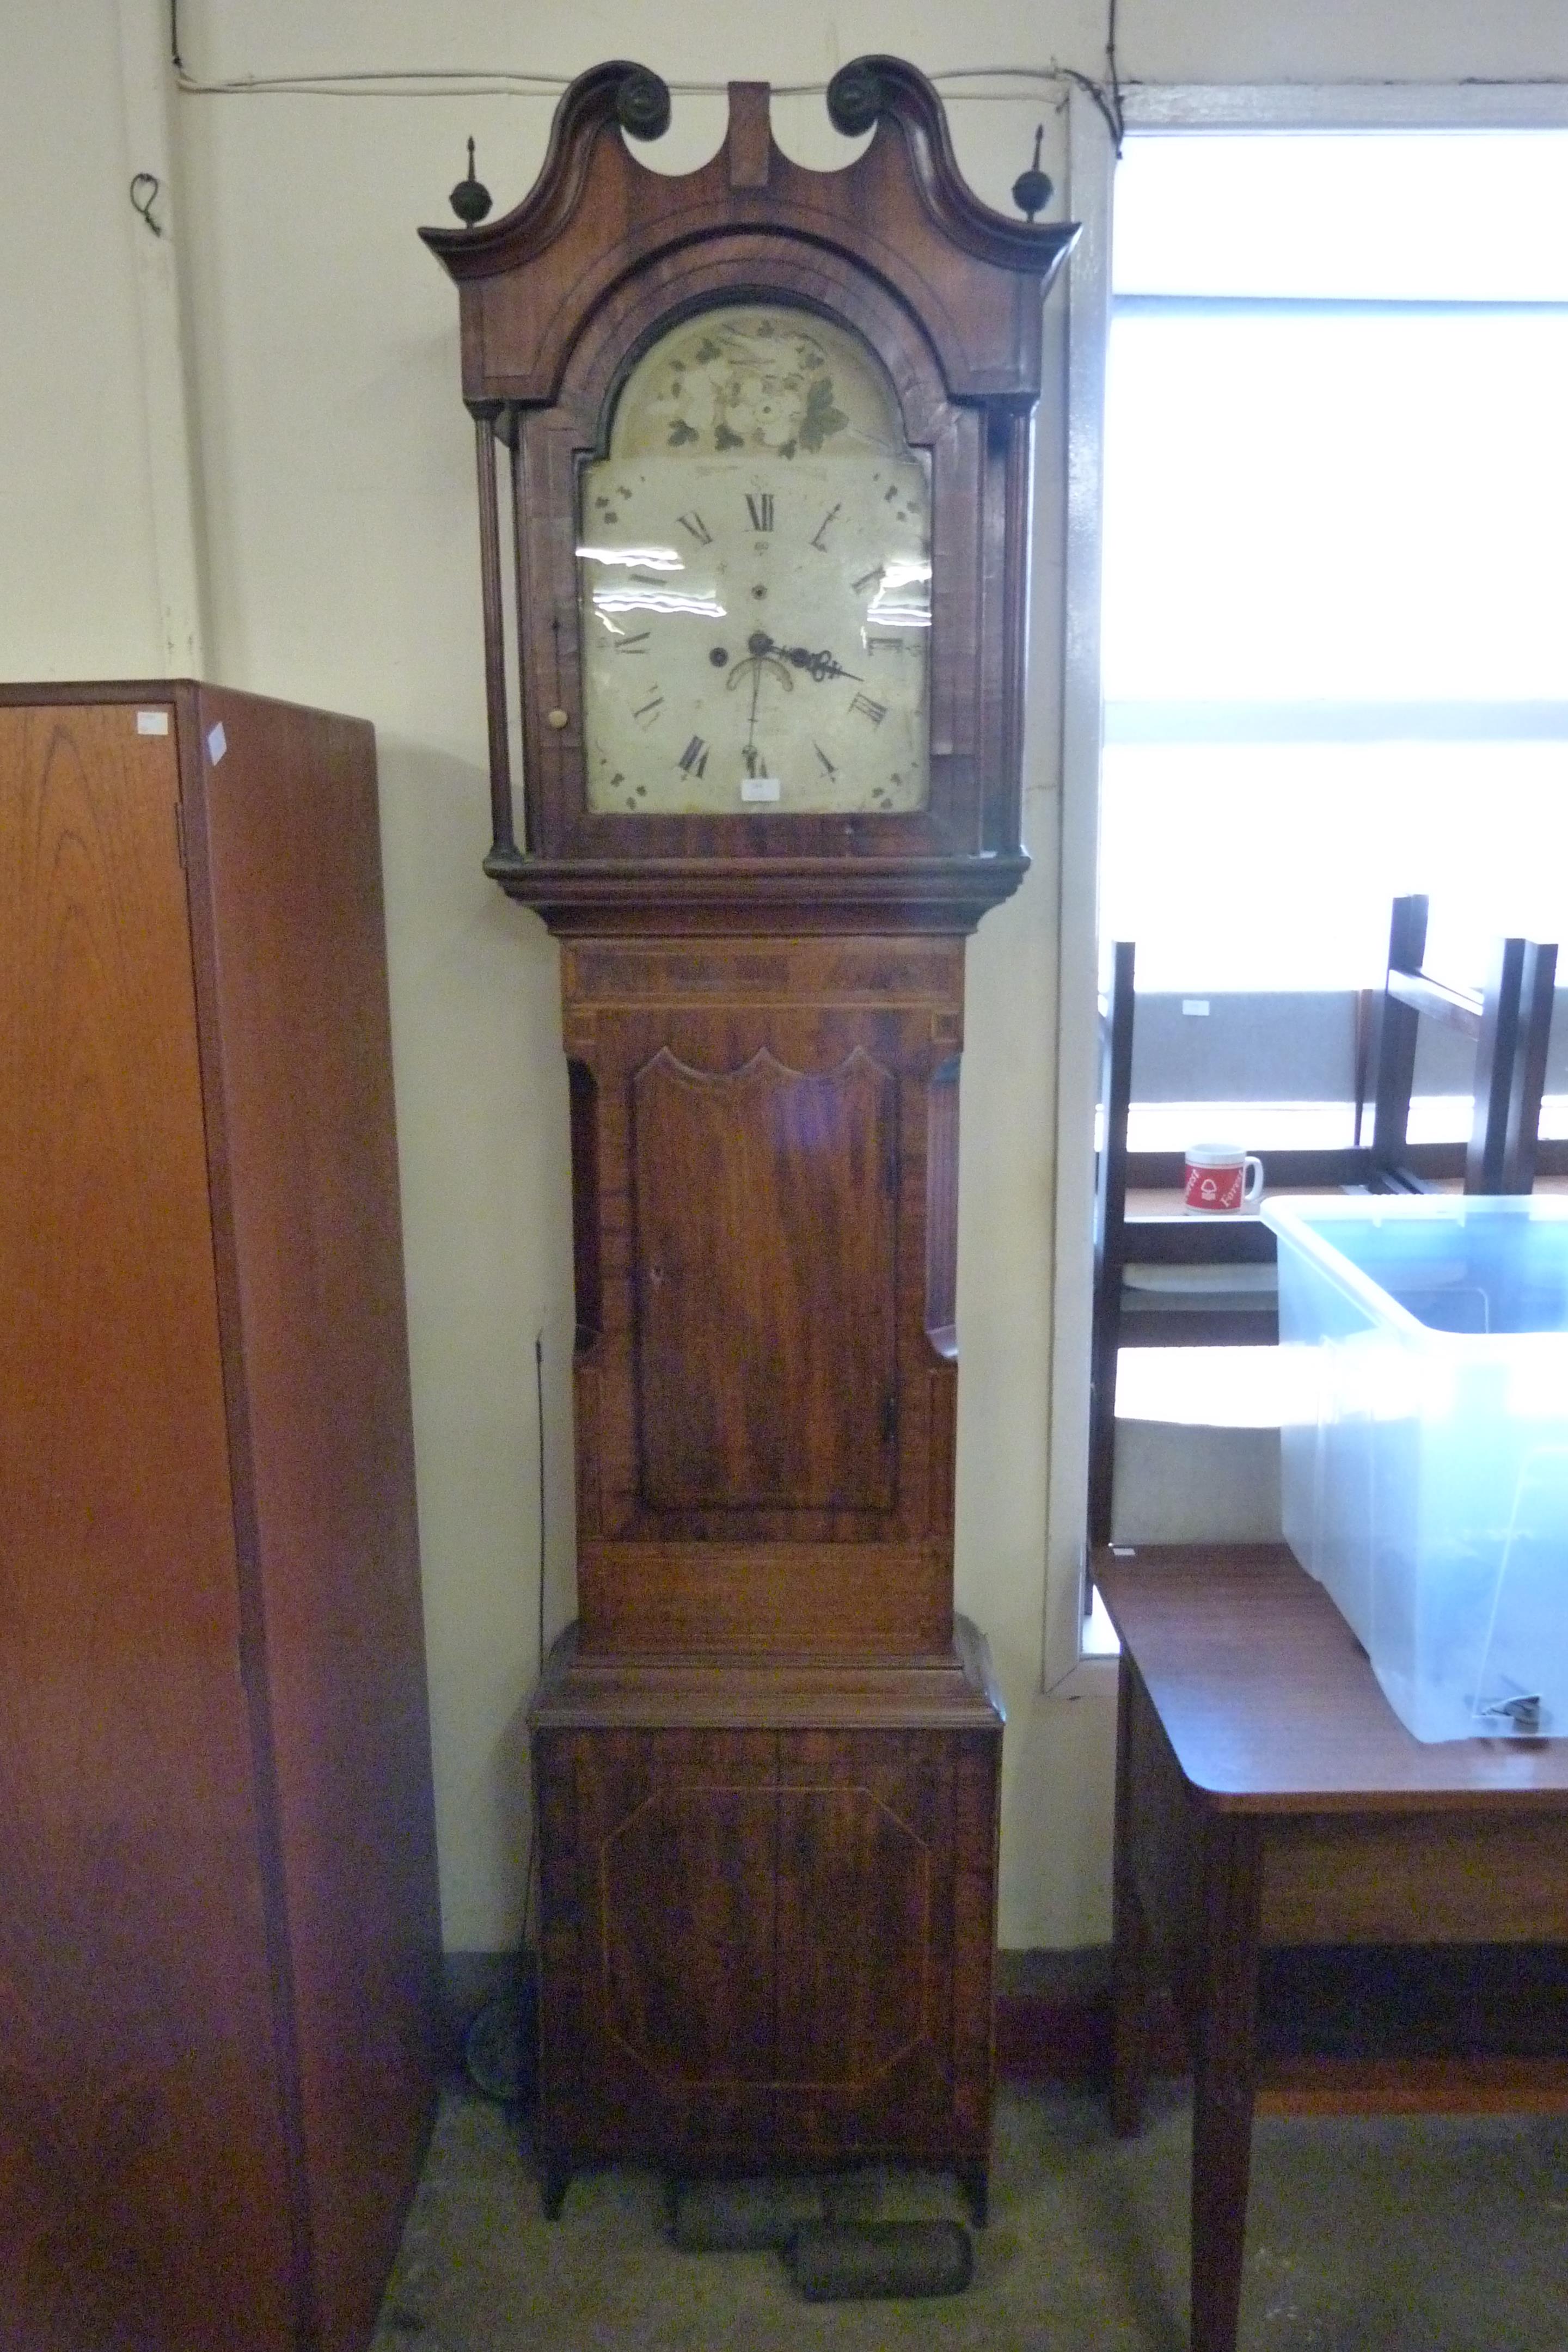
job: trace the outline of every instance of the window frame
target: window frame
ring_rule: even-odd
[[[1104,385],[1110,314],[1110,241],[1115,161],[1103,120],[1086,93],[1073,91],[1068,110],[1068,205],[1083,229],[1068,270],[1066,486],[1057,941],[1056,1131],[1042,1689],[1065,1700],[1113,1689],[1116,1658],[1086,1646],[1083,1603],[1086,1550],[1099,964],[1097,903],[1101,731],[1100,584]],[[1128,133],[1468,131],[1568,129],[1568,87],[1559,84],[1132,86],[1123,95]]]

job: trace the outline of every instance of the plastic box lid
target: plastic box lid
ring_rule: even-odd
[[[1301,1200],[1265,1201],[1261,1217],[1384,1327],[1422,1341],[1568,1332],[1568,1196],[1564,1195],[1335,1194]]]

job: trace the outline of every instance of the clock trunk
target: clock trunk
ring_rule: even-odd
[[[764,936],[707,941],[571,942],[563,953],[564,1023],[579,1109],[574,1187],[591,1323],[580,1324],[577,1374],[579,1590],[584,1652],[935,1654],[951,1643],[954,1368],[950,1294],[956,1205],[956,1124],[949,1114],[962,1036],[963,942],[954,940],[801,940]]]

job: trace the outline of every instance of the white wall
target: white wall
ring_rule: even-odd
[[[14,678],[162,674],[164,669],[132,238],[148,235],[132,214],[115,0],[75,0],[70,9],[39,9],[9,0],[0,13],[0,217],[7,223],[0,343],[0,674]]]
[[[555,950],[537,918],[508,904],[479,871],[489,832],[471,430],[458,397],[455,291],[414,234],[443,217],[470,131],[500,209],[524,194],[544,150],[551,102],[513,96],[182,95],[175,100],[171,239],[184,278],[186,353],[160,349],[176,311],[147,295],[124,186],[146,136],[122,56],[146,55],[164,20],[161,0],[77,0],[66,10],[0,4],[0,176],[8,230],[0,381],[0,669],[9,676],[122,675],[177,666],[168,579],[193,512],[207,607],[206,670],[225,681],[369,715],[378,730],[445,1928],[452,1948],[499,1947],[519,1932],[528,1832],[521,1720],[533,1675],[538,1562],[533,1341],[544,1344],[549,1630],[571,1615],[569,1209]],[[989,1634],[1008,1701],[1001,1932],[1009,1945],[1097,1939],[1107,1932],[1112,1712],[1104,1691],[1075,1701],[1041,1697],[1058,893],[1063,296],[1047,313],[1052,393],[1043,409],[1026,818],[1036,870],[971,944],[963,1098],[958,1594]],[[669,79],[817,81],[861,50],[895,47],[931,71],[969,63],[1100,67],[1103,15],[1097,0],[979,0],[962,14],[938,0],[697,10],[670,0],[452,0],[439,12],[411,0],[183,0],[182,50],[195,79],[410,67],[573,73],[607,55],[639,57]],[[1122,0],[1122,70],[1183,82],[1568,73],[1568,7],[1549,0]],[[959,160],[984,197],[1001,206],[1042,117],[1060,170],[1064,125],[1034,86],[1002,100],[952,96]],[[648,161],[685,170],[718,144],[722,101],[678,96],[675,128]],[[815,98],[781,108],[784,142],[805,163],[828,163],[838,151]],[[194,375],[195,440],[184,469],[170,457],[182,355]],[[170,520],[195,478],[205,499]]]

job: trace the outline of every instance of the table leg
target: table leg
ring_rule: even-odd
[[[1204,1824],[1194,1988],[1195,2012],[1192,2197],[1192,2352],[1235,2352],[1241,2286],[1255,2088],[1258,1928],[1262,1843],[1258,1821],[1245,1815],[1215,1813]]]
[[[1120,2136],[1130,2136],[1140,2128],[1147,2081],[1149,1985],[1147,1924],[1135,1885],[1131,1726],[1140,1691],[1134,1669],[1124,1653],[1120,1670],[1113,1864],[1112,2017],[1110,2113],[1113,2130]]]

